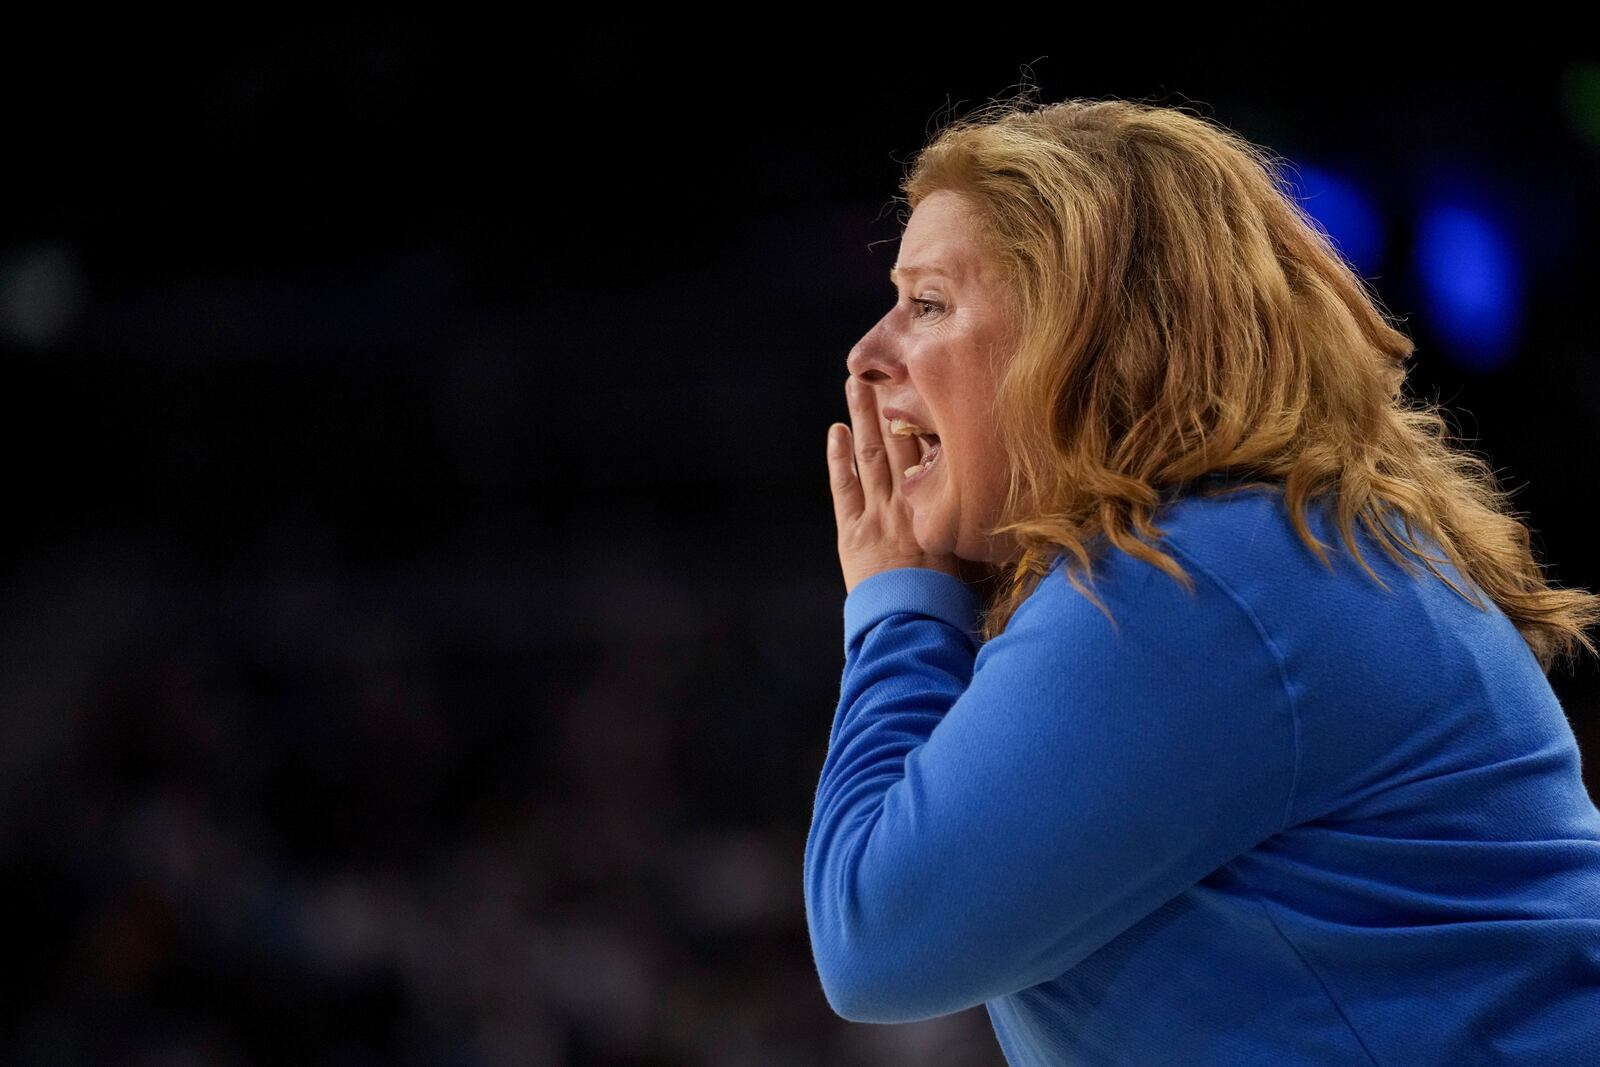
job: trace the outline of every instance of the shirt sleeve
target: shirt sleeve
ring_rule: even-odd
[[[1120,555],[1121,563],[1093,587],[1118,620],[1115,627],[1055,566],[1017,610],[1005,632],[979,647],[977,595],[955,577],[929,568],[899,568],[863,579],[845,599],[845,669],[805,850],[804,894],[814,959],[828,1003],[842,1018],[863,1022],[908,1022],[957,1012],[1056,978],[1192,884],[1285,826],[1292,799],[1299,751],[1290,692],[1278,655],[1250,609],[1191,559],[1184,562],[1197,583],[1194,595],[1143,561]]]

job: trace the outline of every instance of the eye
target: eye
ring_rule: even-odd
[[[942,305],[938,302],[932,300],[912,298],[911,302],[916,308],[925,309],[933,309],[942,310]],[[929,316],[919,311],[913,311],[912,316],[913,319],[923,319]]]

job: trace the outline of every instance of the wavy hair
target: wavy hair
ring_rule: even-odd
[[[1486,605],[1454,584],[1416,541],[1420,529],[1512,620],[1547,674],[1557,656],[1597,651],[1586,631],[1600,616],[1600,595],[1551,585],[1531,553],[1530,534],[1484,459],[1454,446],[1442,409],[1401,393],[1414,344],[1380,312],[1381,302],[1289,192],[1277,156],[1219,125],[1181,109],[1128,100],[1076,98],[1041,106],[1022,95],[985,104],[940,129],[910,163],[899,188],[911,210],[935,189],[962,193],[975,208],[985,252],[1002,277],[1016,328],[998,385],[993,425],[1012,467],[1005,504],[989,535],[1006,534],[1018,554],[982,571],[984,640],[999,635],[1058,555],[1067,552],[1065,575],[1116,624],[1081,578],[1094,579],[1092,557],[1109,543],[1162,569],[1192,592],[1193,580],[1172,556],[1144,542],[1164,536],[1151,515],[1171,489],[1210,495],[1263,484],[1280,487],[1298,535],[1331,570],[1332,562],[1304,519],[1307,501],[1326,492],[1335,498],[1342,539],[1367,573],[1387,590],[1354,543],[1353,522],[1358,516],[1395,563],[1416,575],[1402,548],[1481,610]],[[1217,473],[1248,479],[1230,486],[1211,479]]]

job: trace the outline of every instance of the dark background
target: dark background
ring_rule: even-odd
[[[1513,487],[1554,581],[1600,587],[1588,513],[1600,402],[1595,305],[1600,69],[1579,55],[1413,58],[1352,77],[1352,57],[1110,47],[1065,24],[1001,45],[966,41],[952,24],[913,14],[875,36],[804,28],[714,47],[687,21],[594,21],[556,33],[406,20],[59,27],[5,41],[7,179],[0,249],[0,338],[9,478],[0,633],[0,802],[9,981],[0,1009],[8,1062],[141,1064],[1001,1064],[983,1009],[903,1027],[845,1023],[827,1008],[811,961],[801,890],[802,852],[840,680],[843,595],[824,452],[827,424],[842,420],[846,352],[892,301],[896,180],[939,119],[1031,80],[1044,98],[1119,96],[1192,107],[1291,160],[1358,179],[1378,209],[1382,235],[1363,271],[1418,345],[1410,390],[1448,403],[1461,429]],[[1445,330],[1417,264],[1429,203],[1464,174],[1505,212],[1524,271],[1515,341],[1491,361]],[[1600,687],[1589,664],[1550,677],[1588,754],[1600,743]]]

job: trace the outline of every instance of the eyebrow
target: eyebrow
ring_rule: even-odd
[[[960,275],[938,264],[929,264],[927,265],[914,265],[891,267],[889,271],[889,280],[894,284],[898,285],[897,275],[934,274],[939,274],[958,279]]]

